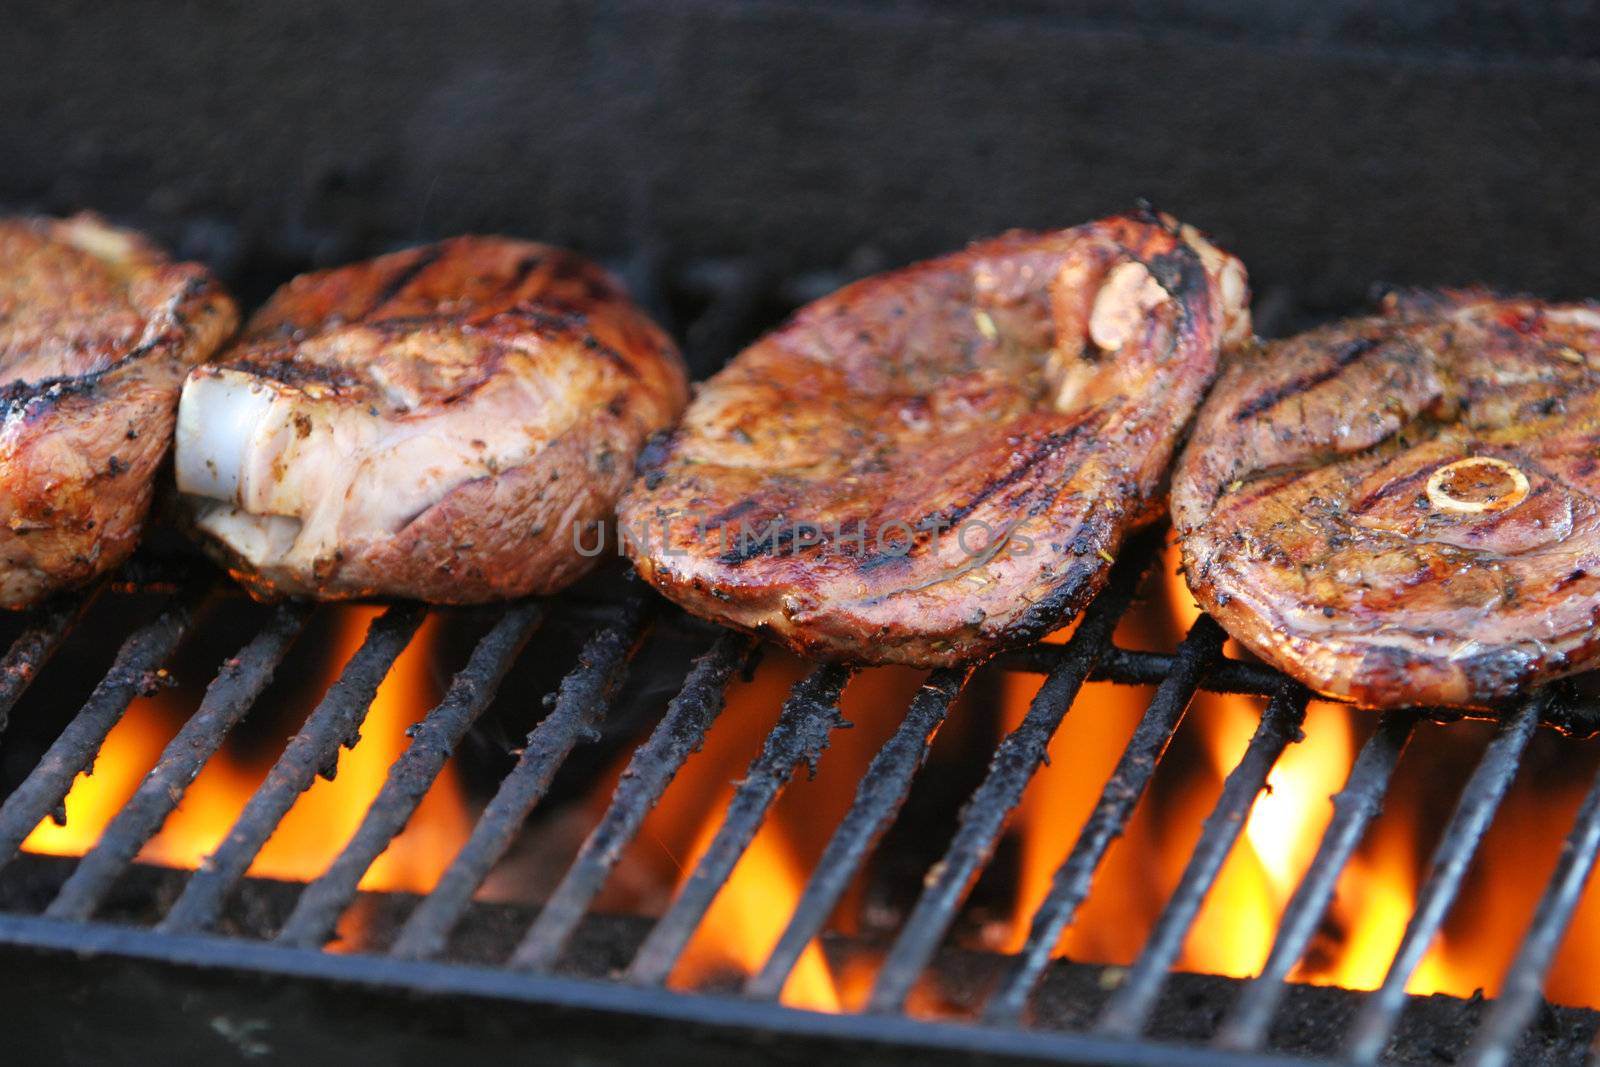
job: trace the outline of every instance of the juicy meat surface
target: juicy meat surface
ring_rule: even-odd
[[[581,528],[609,519],[644,438],[674,421],[687,399],[684,368],[673,344],[600,268],[569,251],[497,237],[463,237],[292,280],[252,317],[239,340],[216,364],[199,368],[184,386],[175,470],[198,527],[238,578],[259,596],[408,597],[439,603],[470,603],[555,591],[581,576],[596,559],[579,551]]]
[[[210,357],[237,325],[237,309],[201,266],[175,263],[146,239],[85,214],[66,219],[20,218],[0,220],[0,557],[0,607],[23,610],[56,590],[82,583],[122,562],[133,551],[150,505],[155,475],[169,449],[180,387],[190,367]]]
[[[1060,625],[1103,586],[1110,563],[1129,531],[1157,515],[1170,453],[1216,369],[1220,346],[1248,336],[1247,288],[1242,265],[1170,218],[1147,213],[1050,233],[1007,235],[944,257],[855,283],[803,309],[702,385],[677,432],[645,449],[641,474],[618,509],[623,541],[642,573],[667,595],[702,616],[777,638],[806,655],[868,663],[954,664],[1035,639]]]
[[[1190,586],[1201,604],[1241,643],[1320,692],[1372,706],[1493,706],[1533,682],[1582,670],[1596,659],[1600,582],[1600,306],[1497,298],[1479,291],[1391,296],[1381,315],[1344,321],[1243,354],[1224,369],[1173,476],[1172,509]]]

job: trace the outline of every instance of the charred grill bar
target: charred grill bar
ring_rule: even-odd
[[[1172,655],[1121,651],[1110,638],[1159,542],[1147,534],[1129,545],[1110,582],[1065,646],[1044,646],[1007,658],[1021,668],[1049,666],[1045,682],[1018,728],[1001,742],[956,831],[878,972],[863,1025],[895,1020],[894,1040],[950,1051],[969,1035],[999,1052],[1062,1062],[1259,1062],[1292,965],[1304,953],[1340,874],[1383,801],[1392,770],[1422,713],[1389,713],[1359,752],[1316,856],[1288,906],[1263,975],[1246,985],[1212,1036],[1216,1050],[1152,1043],[1142,1035],[1184,939],[1270,770],[1297,734],[1308,694],[1269,671],[1224,657],[1218,627],[1203,616]],[[486,976],[538,1003],[557,990],[583,998],[614,984],[568,979],[555,969],[593,898],[648,811],[712,725],[752,642],[730,633],[711,637],[548,904],[526,928],[502,969],[423,961],[440,956],[469,902],[572,750],[591,738],[659,604],[635,591],[603,616],[469,839],[435,889],[410,911],[381,966],[401,989],[467,991]],[[209,861],[187,879],[176,901],[132,949],[117,940],[137,933],[96,918],[111,888],[267,683],[310,612],[281,606],[213,679],[202,704],[125,807],[39,915],[6,916],[0,937],[12,952],[37,952],[41,943],[92,957],[151,954],[186,967],[208,946],[247,969],[267,966],[237,940],[209,934],[270,830],[358,727],[382,676],[418,630],[424,611],[402,604],[382,614]],[[930,674],[866,774],[765,965],[745,982],[746,1003],[771,1017],[726,1012],[726,1001],[659,989],[793,772],[823,755],[851,670],[821,665],[800,681],[725,813],[712,843],[667,911],[643,939],[620,981],[643,989],[634,1010],[720,1004],[729,1024],[788,1029],[815,1021],[814,1037],[843,1040],[863,1037],[833,1018],[767,1007],[905,800],[927,745],[969,678],[966,670]],[[1232,772],[1148,944],[1104,1008],[1093,1037],[1026,1029],[1034,992],[1112,840],[1123,830],[1197,689],[1274,692],[1257,732]],[[1087,678],[1141,683],[1162,681],[1033,921],[1026,946],[999,978],[975,1028],[917,1022],[901,1014],[907,994],[926,972],[1053,736]],[[526,602],[505,608],[414,736],[349,844],[325,874],[305,887],[276,936],[279,967],[309,975],[377,963],[322,952],[334,923],[354,901],[358,879],[404,823],[551,607]],[[1439,930],[1535,729],[1571,711],[1547,691],[1508,713],[1467,785],[1443,835],[1387,982],[1368,998],[1346,1038],[1345,1056],[1373,1062],[1394,1034],[1406,980]],[[154,618],[129,635],[106,679],[0,810],[7,863],[31,828],[55,807],[137,692],[155,683],[211,585],[197,576],[180,586]],[[1465,1063],[1508,1063],[1538,1005],[1541,981],[1589,874],[1600,829],[1599,785],[1584,802],[1500,1000],[1489,1009]],[[29,622],[6,656],[17,693],[81,609],[68,604]]]

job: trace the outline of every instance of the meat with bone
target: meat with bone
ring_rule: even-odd
[[[1393,295],[1380,315],[1341,322],[1243,354],[1227,367],[1204,407],[1174,476],[1172,507],[1190,587],[1203,605],[1244,645],[1321,692],[1372,706],[1493,705],[1534,682],[1593,666],[1600,640],[1600,305],[1543,303],[1470,291]]]
[[[704,617],[776,637],[804,654],[866,663],[953,664],[1033,640],[1060,625],[1099,590],[1127,533],[1158,515],[1169,458],[1217,366],[1219,349],[1249,335],[1245,272],[1239,263],[1172,218],[1147,213],[1050,233],[1011,234],[948,256],[853,284],[802,309],[784,326],[755,343],[700,388],[678,431],[648,448],[619,513],[626,546],[643,574],[669,596]]]
[[[684,368],[673,344],[605,272],[575,254],[545,245],[492,237],[464,237],[294,279],[249,321],[237,345],[186,382],[179,414],[176,474],[201,534],[252,592],[336,599],[380,595],[449,603],[479,602],[558,590],[595,562],[579,550],[578,529],[609,518],[644,438],[675,420],[687,399]]]
[[[146,239],[88,214],[65,219],[27,218],[0,220],[0,382],[0,572],[0,607],[22,610],[61,588],[80,584],[122,562],[133,551],[150,506],[154,479],[170,446],[179,391],[190,367],[209,358],[237,327],[237,311],[231,300],[200,265],[176,263]]]

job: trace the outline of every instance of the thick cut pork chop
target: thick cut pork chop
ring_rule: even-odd
[[[492,237],[464,237],[293,280],[252,317],[237,346],[187,381],[180,406],[176,466],[179,487],[194,508],[195,523],[252,592],[336,599],[380,595],[463,604],[554,591],[580,576],[595,560],[579,551],[581,528],[609,519],[644,438],[674,421],[686,401],[685,374],[676,348],[604,271],[572,253],[544,245]]]
[[[1230,363],[1204,407],[1174,476],[1172,504],[1190,586],[1203,606],[1246,646],[1321,692],[1373,706],[1492,705],[1531,683],[1594,665],[1600,633],[1600,305],[1556,304],[1454,292],[1391,297],[1382,316],[1345,321],[1249,352]]]
[[[36,218],[0,220],[0,568],[0,607],[23,610],[57,589],[82,583],[123,561],[133,551],[150,504],[155,475],[169,449],[180,388],[190,367],[210,357],[238,324],[235,306],[201,266],[175,263],[145,239],[86,214],[63,220]]]
[[[867,663],[954,664],[1035,639],[1059,625],[1098,591],[1126,534],[1158,513],[1168,458],[1217,367],[1219,348],[1249,334],[1244,268],[1187,227],[1148,212],[1052,233],[1008,235],[942,258],[862,281],[808,306],[703,384],[677,433],[646,449],[641,474],[620,507],[621,533],[640,570],[668,596],[711,619],[774,636],[805,654]]]

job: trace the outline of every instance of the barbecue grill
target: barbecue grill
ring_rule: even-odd
[[[1405,987],[1450,917],[1512,781],[1543,734],[1592,734],[1600,714],[1576,686],[1557,685],[1504,710],[1454,802],[1381,987],[1367,994],[1289,981],[1390,790],[1401,753],[1426,724],[1460,717],[1426,710],[1385,713],[1360,749],[1257,977],[1240,981],[1178,971],[1182,947],[1275,766],[1297,741],[1311,694],[1269,668],[1225,654],[1223,632],[1203,616],[1174,647],[1153,651],[1113,640],[1163,546],[1159,529],[1134,539],[1068,638],[926,677],[866,770],[762,966],[712,992],[670,989],[667,980],[786,786],[827,758],[853,670],[815,664],[792,689],[700,854],[660,915],[611,915],[593,905],[654,804],[693,760],[759,643],[690,619],[613,570],[575,594],[470,614],[475,641],[332,863],[305,884],[246,874],[297,798],[355,742],[382,679],[435,611],[388,605],[301,719],[215,852],[192,871],[137,859],[229,736],[247,730],[277,671],[331,608],[252,607],[206,562],[156,545],[97,588],[8,621],[0,667],[0,927],[8,1046],[20,1063],[77,1058],[420,1062],[497,1054],[596,1064],[758,1056],[776,1062],[1053,1062],[1078,1064],[1589,1063],[1600,1014],[1545,1003],[1542,988],[1600,851],[1600,778],[1583,798],[1497,999],[1408,998]],[[1420,284],[1480,280],[1562,296],[1600,292],[1592,250],[1595,70],[1587,12],[1479,5],[1457,20],[1430,4],[1401,25],[1343,3],[1309,29],[1290,27],[1258,6],[1023,4],[980,14],[934,0],[880,7],[835,2],[557,5],[531,33],[498,8],[467,21],[443,5],[401,14],[331,5],[326,21],[284,5],[196,24],[67,4],[21,14],[0,47],[0,131],[19,151],[0,179],[0,203],[33,210],[99,206],[220,267],[248,303],[298,269],[462,229],[506,229],[609,253],[638,296],[682,337],[700,377],[786,310],[859,274],[1002,227],[1089,219],[1149,192],[1208,228],[1253,267],[1262,332],[1283,332],[1358,304],[1372,277]],[[881,950],[863,1009],[828,1015],[779,1003],[786,980],[895,830],[936,734],[958,705],[1007,672],[1044,679],[1021,721],[986,752],[957,820]],[[1055,952],[1199,692],[1264,697],[1258,727],[1227,777],[1149,937],[1126,969],[1058,960]],[[953,936],[1058,728],[1089,681],[1153,687],[1145,710],[1015,954],[973,952]],[[137,697],[159,688],[220,601],[253,628],[216,666],[198,706],[81,859],[23,852]],[[436,885],[421,895],[363,890],[367,874],[499,698],[535,710],[525,744],[492,775],[484,808]],[[549,895],[534,903],[487,900],[479,890],[547,807],[596,774],[584,753],[621,745],[629,761]],[[678,672],[643,722],[613,714],[635,665],[678,659]],[[954,1018],[931,1019],[912,1002],[931,974],[968,991]],[[78,649],[116,647],[103,676],[61,679]],[[526,662],[560,654],[555,683],[508,693]],[[341,918],[361,911],[368,934],[356,952],[333,939]],[[839,60],[859,73],[848,89],[814,75]],[[332,70],[352,88],[325,108]]]
[[[155,685],[209,597],[243,598],[198,558],[138,559],[103,588],[25,617],[0,666],[0,707],[9,713],[56,650],[68,644],[89,600],[162,598],[150,617],[122,636],[113,665],[0,806],[1,931],[11,1003],[41,1024],[22,1040],[42,1054],[89,1050],[132,1058],[143,1040],[250,1058],[381,1040],[401,1061],[467,1032],[478,1049],[519,1047],[595,1059],[597,1028],[628,1035],[605,1046],[614,1063],[643,1053],[687,1060],[744,1041],[796,1063],[831,1049],[871,1062],[921,1057],[1112,1064],[1315,1062],[1273,1051],[1272,1025],[1281,1010],[1304,1012],[1304,990],[1285,981],[1310,944],[1347,862],[1381,808],[1396,762],[1426,710],[1384,714],[1334,800],[1335,814],[1283,917],[1261,976],[1227,986],[1200,1041],[1151,1041],[1149,1031],[1191,977],[1173,973],[1185,937],[1280,755],[1297,740],[1310,693],[1270,669],[1223,655],[1223,632],[1203,615],[1170,653],[1118,647],[1111,637],[1160,547],[1160,531],[1137,537],[1067,641],[1010,653],[982,670],[1042,673],[1044,681],[1020,725],[1003,737],[878,969],[863,1013],[827,1016],[777,1005],[779,991],[905,803],[931,741],[973,673],[951,668],[930,673],[866,772],[765,964],[727,994],[668,991],[667,978],[776,799],[798,770],[825,758],[851,668],[818,664],[796,685],[722,815],[713,839],[660,917],[632,923],[579,977],[564,962],[585,933],[593,900],[649,811],[716,722],[726,687],[744,669],[756,642],[687,618],[632,581],[577,612],[590,633],[466,840],[431,893],[389,906],[388,928],[367,953],[325,952],[369,867],[396,837],[534,636],[572,605],[533,601],[497,609],[440,702],[410,730],[411,741],[335,861],[309,885],[256,885],[245,871],[298,796],[357,735],[379,682],[418,631],[427,609],[398,603],[379,615],[211,856],[195,872],[154,869],[134,860],[264,690],[314,611],[296,603],[261,610],[259,629],[221,666],[200,703],[93,848],[77,861],[18,855],[23,838],[56,808],[135,696]],[[1094,989],[1085,1027],[1064,1032],[1037,1001],[1057,943],[1153,776],[1194,694],[1203,689],[1269,697],[1254,736],[1231,773],[1144,950],[1109,989]],[[1153,697],[1032,923],[1022,952],[993,961],[975,1022],[923,1021],[905,1013],[907,997],[943,951],[951,927],[1081,687],[1091,679],[1156,686]],[[692,634],[699,652],[632,758],[605,810],[541,907],[485,916],[473,899],[575,749],[595,742],[638,646],[674,630]],[[1451,910],[1472,860],[1536,730],[1591,731],[1592,709],[1569,693],[1545,690],[1505,712],[1450,817],[1383,986],[1340,1007],[1345,1025],[1311,1042],[1319,1056],[1373,1063],[1397,1039],[1405,1051],[1405,985]],[[1541,982],[1576,907],[1600,843],[1600,782],[1583,803],[1500,998],[1486,1006],[1459,1002],[1463,1063],[1566,1062],[1597,1025],[1592,1012],[1546,1007]],[[129,1030],[83,1026],[84,997],[98,1016],[128,1020]],[[471,926],[482,946],[465,962],[450,942]]]

